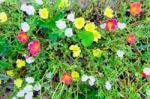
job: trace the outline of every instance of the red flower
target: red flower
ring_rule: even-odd
[[[19,31],[17,38],[18,40],[23,42],[26,43],[29,39],[28,35],[24,32],[22,30],[20,33]]]
[[[118,27],[117,26],[118,23],[116,19],[108,19],[106,22],[106,24],[105,29],[108,30],[114,30]]]
[[[40,50],[40,42],[36,39],[34,40],[28,44],[28,48],[30,52],[32,55],[33,56],[37,56]]]
[[[60,79],[61,81],[62,82],[68,85],[70,85],[70,84],[72,81],[72,77],[70,73],[63,73],[63,74]]]
[[[136,42],[136,38],[134,34],[128,34],[127,37],[127,39],[126,39],[128,43],[133,44]]]
[[[134,16],[141,13],[142,9],[141,6],[142,8],[142,4],[139,2],[134,2],[130,4],[130,14]]]
[[[142,77],[146,77],[150,76],[150,68],[144,68],[143,72],[141,73]]]

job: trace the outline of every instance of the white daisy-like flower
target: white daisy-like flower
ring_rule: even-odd
[[[41,85],[39,83],[35,85],[34,88],[35,91],[40,91],[41,89]]]
[[[81,79],[84,83],[85,82],[89,79],[88,75],[83,75]]]
[[[52,76],[51,72],[50,72],[46,74],[46,78],[50,79]]]
[[[106,25],[106,23],[102,24],[99,26],[103,29],[105,29]]]
[[[35,11],[34,7],[32,5],[28,5],[26,11],[27,14],[30,15],[34,15]]]
[[[92,86],[96,83],[90,80],[89,81],[89,85]]]
[[[32,77],[26,77],[26,79],[25,79],[27,83],[33,83],[34,82],[34,78]]]
[[[66,27],[66,22],[62,20],[58,20],[57,22],[56,20],[56,26],[60,29],[65,29]]]
[[[27,22],[23,22],[22,24],[21,22],[21,27],[24,32],[27,32],[30,28],[30,27]]]
[[[121,58],[123,58],[124,52],[120,50],[117,51],[117,56]]]
[[[147,75],[148,76],[150,76],[150,68],[144,68],[143,73]]]
[[[16,96],[19,97],[24,97],[25,92],[22,90],[20,90],[17,94]]]
[[[126,29],[126,25],[127,24],[123,23],[118,22],[118,26],[122,31],[125,27]]]
[[[95,84],[95,80],[94,76],[89,76],[89,85],[92,86]]]
[[[26,5],[28,4],[22,4],[21,6],[21,10],[26,12],[28,6]]]
[[[105,86],[105,87],[107,90],[111,90],[112,86],[110,82],[108,81],[106,81]]]
[[[33,90],[33,86],[32,85],[28,85],[24,87],[23,91],[26,93],[27,93]]]
[[[68,28],[65,30],[65,34],[68,38],[69,37],[73,36],[73,33],[72,28]]]
[[[25,99],[32,99],[33,97],[33,92],[29,92],[25,95]]]
[[[72,22],[74,22],[75,18],[75,13],[71,13],[67,15],[67,19]]]
[[[42,5],[43,3],[43,1],[41,0],[35,0],[38,5]]]
[[[34,62],[34,58],[32,57],[28,57],[27,59],[26,57],[26,61],[29,65],[30,64]]]

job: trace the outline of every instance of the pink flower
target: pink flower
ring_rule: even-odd
[[[29,38],[27,34],[25,32],[21,31],[20,33],[19,31],[17,38],[18,40],[24,42],[22,43],[26,43],[29,39]]]
[[[106,22],[105,30],[106,29],[107,30],[115,30],[117,28],[117,24],[118,24],[117,20],[113,18],[114,19],[108,19]]]
[[[60,81],[66,84],[66,85],[70,85],[72,81],[72,77],[70,73],[63,73],[60,79]]]
[[[141,13],[142,9],[141,6],[142,8],[142,4],[139,2],[134,2],[130,4],[130,14],[134,16]]]
[[[144,68],[142,74],[141,72],[142,77],[146,77],[150,76],[150,68]]]
[[[40,44],[39,40],[36,39],[34,40],[28,44],[28,48],[30,52],[32,55],[33,56],[37,56],[40,50]]]
[[[136,38],[134,34],[128,34],[127,37],[127,39],[126,39],[128,43],[133,44],[136,42]]]

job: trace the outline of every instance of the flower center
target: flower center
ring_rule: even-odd
[[[136,12],[137,8],[137,6],[136,8],[135,6],[131,8],[132,12]]]
[[[113,23],[112,22],[108,22],[108,26],[110,29],[113,25]]]
[[[65,80],[69,80],[69,76],[67,75],[65,75],[64,78]]]

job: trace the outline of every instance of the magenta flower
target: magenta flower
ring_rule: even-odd
[[[105,29],[108,30],[115,30],[116,29],[118,24],[117,20],[113,18],[114,19],[108,19],[106,22],[106,24]]]
[[[21,31],[20,33],[19,31],[17,38],[18,40],[24,42],[22,43],[26,43],[29,39],[29,38],[27,34],[25,32]]]
[[[33,56],[37,56],[40,51],[40,44],[39,40],[36,39],[34,40],[28,44],[28,48],[30,52],[32,55]]]

